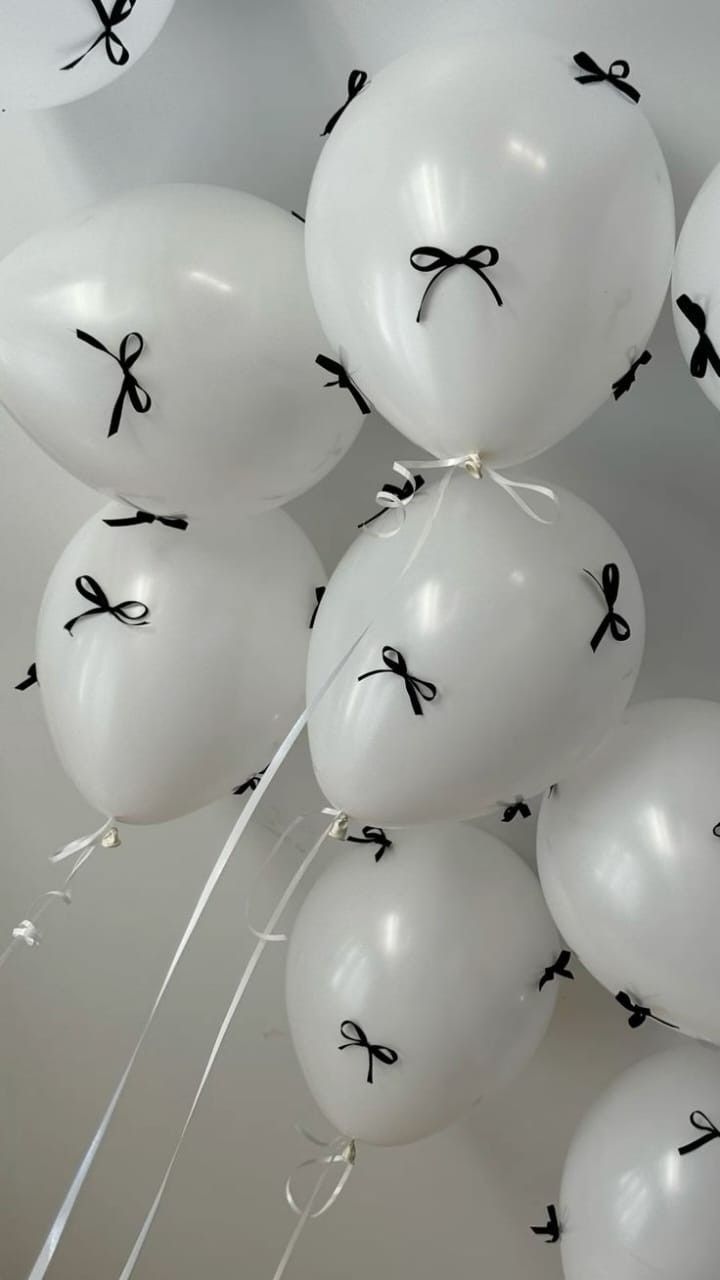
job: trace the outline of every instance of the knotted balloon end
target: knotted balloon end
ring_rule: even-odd
[[[117,826],[112,826],[102,838],[100,843],[103,848],[110,849],[119,847],[122,843]]]
[[[333,821],[327,833],[328,837],[337,840],[344,841],[348,839],[349,817],[345,812],[339,811]]]
[[[464,470],[474,479],[481,479],[483,476],[483,461],[481,456],[478,452],[474,452],[467,455],[462,464]]]

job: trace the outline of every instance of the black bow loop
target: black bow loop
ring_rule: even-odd
[[[676,1025],[654,1015],[649,1007],[643,1006],[634,1001],[627,992],[621,991],[616,994],[615,999],[630,1015],[628,1019],[628,1025],[632,1030],[641,1027],[648,1018],[673,1029],[678,1029]]]
[[[638,358],[631,362],[629,369],[617,380],[612,385],[613,396],[616,401],[623,395],[629,391],[631,387],[635,382],[637,372],[640,367],[647,364],[651,361],[652,357],[651,353],[646,349]]]
[[[371,408],[342,364],[327,356],[320,354],[316,357],[316,363],[327,372],[333,374],[334,378],[325,383],[325,387],[337,386],[350,392],[363,415],[371,414]]]
[[[543,1226],[534,1226],[530,1228],[535,1235],[542,1236],[547,1236],[546,1243],[556,1243],[560,1238],[562,1231],[558,1218],[556,1209],[554,1205],[548,1205],[546,1210],[548,1217],[547,1223]]]
[[[316,602],[312,612],[309,624],[309,629],[313,629],[315,623],[319,608],[326,591],[326,586],[324,586],[314,588]]]
[[[119,67],[126,66],[130,58],[130,53],[115,29],[130,17],[138,0],[115,0],[109,13],[105,9],[102,0],[91,0],[103,29],[98,36],[82,54],[61,68],[62,71],[74,69],[100,44],[104,42],[106,55],[112,65]]]
[[[368,82],[368,77],[365,71],[358,69],[353,69],[349,75],[347,87],[347,99],[328,121],[321,135],[322,137],[329,136],[345,111],[353,100],[362,90]]]
[[[687,294],[682,294],[676,300],[677,307],[697,332],[698,340],[690,360],[690,371],[692,376],[698,379],[704,378],[709,364],[716,375],[720,377],[720,358],[706,330],[707,322],[705,311],[699,303],[693,302]]]
[[[542,991],[545,985],[560,977],[574,981],[574,975],[568,968],[572,953],[568,950],[562,950],[555,961],[550,965],[546,967],[538,984],[538,990]]]
[[[349,1047],[358,1047],[366,1049],[368,1053],[368,1066],[367,1083],[373,1084],[373,1064],[374,1058],[386,1065],[393,1065],[398,1062],[398,1052],[386,1046],[370,1043],[364,1031],[356,1022],[349,1020],[344,1020],[341,1025],[341,1033],[347,1043],[340,1045],[338,1049],[343,1050]]]
[[[410,256],[410,262],[414,269],[423,273],[435,273],[424,291],[416,317],[417,322],[421,321],[424,307],[430,291],[446,271],[457,266],[467,267],[480,277],[490,290],[498,306],[503,306],[502,297],[493,282],[485,273],[485,269],[496,265],[499,260],[499,251],[494,246],[482,245],[474,245],[463,255],[455,256],[440,248],[433,246],[420,246],[413,250]]]
[[[361,836],[347,836],[349,842],[372,845],[376,846],[375,859],[376,863],[380,861],[386,851],[392,847],[393,842],[387,835],[383,828],[375,826],[363,826]]]
[[[88,332],[78,329],[75,334],[79,340],[111,357],[119,366],[123,374],[123,381],[111,415],[108,438],[117,433],[121,423],[125,400],[129,400],[132,407],[140,415],[146,414],[152,406],[152,400],[149,394],[139,383],[132,370],[142,354],[145,346],[144,339],[140,333],[134,331],[125,335],[121,342],[118,356],[109,350],[103,343]]]
[[[525,819],[531,816],[531,809],[522,797],[517,797],[515,801],[505,806],[502,821],[504,823],[509,823],[518,815]]]
[[[124,527],[151,524],[156,522],[173,529],[184,531],[188,528],[188,519],[183,516],[162,516],[138,509],[133,516],[120,518],[104,518],[103,523],[110,527]]]
[[[423,680],[411,674],[408,669],[407,664],[402,654],[392,646],[384,646],[382,650],[382,657],[386,667],[364,673],[358,677],[358,683],[372,676],[391,673],[402,678],[415,716],[423,715],[423,709],[421,699],[427,702],[433,702],[437,695],[437,687],[429,681]]]
[[[696,1110],[691,1113],[689,1118],[691,1126],[703,1135],[699,1138],[678,1148],[678,1153],[682,1156],[692,1153],[708,1143],[720,1137],[720,1131],[703,1111]]]
[[[33,662],[28,669],[26,678],[16,685],[15,690],[20,691],[24,691],[36,684],[39,684],[37,673],[37,667],[35,662]]]
[[[243,783],[233,789],[233,794],[238,796],[250,792],[254,792],[260,784],[263,776],[269,766],[266,766],[265,768],[252,775]]]
[[[119,622],[129,626],[148,626],[149,607],[138,601],[128,600],[112,606],[106,594],[94,578],[88,575],[82,575],[75,580],[76,589],[93,607],[76,616],[63,625],[71,636],[77,622],[92,615],[109,614]]]
[[[616,611],[614,607],[618,599],[620,584],[620,573],[618,565],[612,562],[603,565],[601,581],[589,570],[585,569],[584,573],[594,581],[604,597],[607,611],[590,642],[592,651],[596,652],[605,634],[609,630],[612,638],[618,642],[627,641],[631,635],[631,628],[626,619]]]
[[[622,58],[613,61],[607,71],[602,69],[599,65],[587,52],[582,51],[574,55],[574,63],[586,74],[575,76],[575,80],[582,84],[596,83],[606,81],[637,104],[640,99],[640,92],[627,82],[630,74],[630,67],[628,62]]]
[[[390,483],[384,484],[378,496],[384,494],[399,500],[401,504],[407,504],[425,483],[424,476],[417,474],[410,480],[405,480],[401,486]],[[384,506],[372,516],[359,524],[357,528],[365,528],[387,512],[388,507]]]

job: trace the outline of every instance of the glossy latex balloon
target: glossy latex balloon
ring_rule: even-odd
[[[418,48],[378,73],[349,104],[322,150],[307,206],[306,247],[311,288],[323,329],[343,355],[355,380],[380,412],[410,439],[440,457],[478,451],[496,466],[521,461],[544,450],[582,422],[611,394],[611,387],[645,346],[666,293],[674,246],[674,213],[670,182],[661,150],[641,108],[607,82],[580,85],[572,47],[562,50],[526,33],[515,31]],[[470,254],[470,264],[451,266],[448,260]]]
[[[295,922],[287,957],[287,1007],[293,1042],[309,1086],[322,1112],[344,1135],[383,1145],[410,1142],[445,1126],[522,1068],[544,1035],[555,1004],[557,980],[538,986],[545,970],[558,956],[559,942],[534,875],[513,851],[490,835],[457,823],[399,832],[377,862],[373,845],[345,843],[309,894]],[[362,1035],[378,1049],[372,1056],[372,1082],[368,1082],[370,1050],[362,1045]]]
[[[251,195],[212,186],[166,185],[123,194],[29,240],[0,265],[0,399],[29,434],[64,467],[90,485],[157,512],[194,515],[227,507],[244,514],[284,503],[321,479],[349,448],[360,426],[361,410],[347,389],[324,385],[334,378],[314,362],[328,348],[313,310],[305,275],[302,226],[288,213]]]
[[[678,339],[684,356],[699,385],[716,408],[720,409],[720,354],[720,325],[720,164],[711,173],[697,195],[687,215],[678,242],[672,281],[673,313]],[[704,336],[709,338],[711,345],[709,359]]]
[[[708,1139],[707,1129],[720,1122],[720,1057],[714,1048],[686,1045],[642,1060],[615,1080],[591,1107],[572,1140],[563,1175],[559,1209],[564,1280],[704,1280],[716,1280],[720,1250],[720,1141]],[[707,1141],[681,1155],[681,1149],[703,1139]]]
[[[692,699],[667,699],[634,705],[627,710],[618,729],[543,803],[538,828],[538,866],[547,903],[563,936],[594,976],[614,994],[621,990],[632,993],[637,1002],[694,1036],[720,1043],[720,933],[716,916],[720,894],[720,799],[716,785],[720,770],[720,704]]]
[[[103,519],[123,519],[132,514],[125,505],[112,504],[84,525],[63,553],[49,580],[39,616],[36,654],[41,693],[50,730],[62,764],[86,800],[103,813],[127,822],[152,823],[178,817],[214,800],[264,767],[303,706],[303,681],[315,587],[323,581],[323,570],[309,540],[285,513],[273,512],[228,526],[206,524],[183,531],[161,524],[109,527]],[[69,633],[64,624],[104,604],[102,596],[121,616],[103,610],[78,619]],[[76,579],[84,577],[84,591],[77,590]]]
[[[308,670],[308,697],[312,696],[368,622],[373,624],[313,715],[308,729],[317,782],[332,805],[360,818],[390,826],[476,816],[501,803],[537,794],[570,771],[616,724],[631,694],[644,647],[644,613],[641,591],[631,560],[616,534],[596,512],[568,492],[558,490],[557,519],[547,526],[534,522],[495,483],[455,474],[426,542],[409,571],[400,577],[436,502],[435,486],[427,486],[407,507],[407,519],[397,536],[379,540],[361,533],[333,574],[312,634]],[[609,565],[617,565],[616,621],[610,624],[608,603],[600,584]],[[400,674],[403,663],[420,688]]]
[[[155,40],[174,6],[175,0],[74,0],[2,0],[0,7],[0,110],[8,111],[50,107],[82,98],[104,87],[133,66]]]

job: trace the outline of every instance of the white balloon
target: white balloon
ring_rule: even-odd
[[[334,378],[314,362],[329,351],[312,307],[305,274],[302,226],[287,212],[247,194],[213,186],[167,185],[122,194],[30,239],[0,264],[0,398],[19,423],[57,462],[91,486],[157,512],[195,514],[225,506],[250,512],[285,503],[321,479],[346,452],[358,432],[362,412],[348,390],[324,384]],[[106,352],[77,337],[77,329],[104,344]],[[118,363],[124,341],[128,374]]]
[[[591,973],[614,994],[621,990],[632,994],[637,1002],[692,1035],[720,1043],[720,933],[716,914],[720,896],[720,803],[716,785],[720,772],[720,704],[692,699],[665,699],[629,707],[619,727],[542,805],[538,830],[538,867],[546,899],[560,931]]]
[[[287,1006],[292,1039],[311,1092],[329,1121],[347,1136],[385,1146],[413,1141],[447,1125],[524,1066],[544,1036],[555,1005],[557,980],[538,985],[558,954],[559,942],[534,875],[514,852],[490,834],[457,824],[394,832],[391,846],[376,863],[373,845],[345,845],[305,899],[292,932],[287,959]],[[367,1082],[371,1057],[359,1035],[399,1056],[394,1064],[372,1055],[373,1084]]]
[[[50,731],[64,768],[88,802],[102,812],[125,822],[146,823],[165,821],[204,806],[264,768],[303,706],[303,681],[315,587],[323,581],[323,571],[312,545],[290,517],[279,511],[230,525],[200,523],[184,532],[159,524],[110,528],[102,520],[128,517],[128,507],[112,504],[83,526],[63,553],[50,578],[39,616],[36,653],[40,688]],[[84,575],[93,578],[112,606],[135,602],[149,610],[129,607],[122,611],[147,625],[132,625],[105,611],[80,619],[69,633],[64,624],[98,604],[80,594],[75,581]]]
[[[601,404],[647,342],[667,290],[674,245],[674,212],[670,182],[660,147],[641,109],[607,82],[582,85],[570,52],[514,30],[417,49],[379,72],[347,107],[320,156],[307,206],[306,249],[311,288],[322,326],[377,409],[407,437],[440,457],[478,451],[495,466],[526,460],[563,437]],[[416,323],[425,287],[434,280],[427,254],[414,270],[410,255],[423,246],[460,257],[475,247],[497,249],[499,262],[488,265],[488,251],[474,259],[485,277],[459,265],[435,280]]]
[[[715,354],[712,363],[702,354],[701,337],[707,335],[716,353],[720,353],[720,164],[707,178],[691,206],[679,237],[672,280],[673,314],[678,338],[683,354],[700,386],[714,406],[720,410],[720,356]]]
[[[133,66],[158,36],[174,6],[176,0],[100,0],[3,0],[0,10],[0,109],[4,111],[51,107],[85,97],[104,87]]]
[[[679,1149],[703,1138],[703,1124],[720,1125],[720,1058],[714,1048],[686,1045],[640,1061],[614,1081],[589,1110],[573,1139],[565,1165],[560,1196],[561,1248],[565,1280],[703,1280],[717,1280],[720,1247],[720,1142],[713,1140],[682,1156]]]
[[[535,523],[494,482],[455,475],[425,545],[407,574],[399,576],[428,520],[428,506],[436,501],[434,486],[423,489],[407,508],[406,523],[395,537],[379,540],[362,533],[333,573],[312,635],[308,668],[309,699],[369,621],[374,623],[313,715],[308,729],[318,784],[333,805],[359,818],[389,826],[476,816],[519,796],[533,796],[569,772],[578,758],[589,753],[619,719],[632,691],[644,645],[644,607],[635,569],[619,538],[598,514],[569,492],[558,490],[557,520],[548,526]],[[620,571],[616,609],[631,629],[626,642],[617,642],[608,626],[594,653],[590,643],[609,612],[603,593],[585,570],[601,581],[604,566],[615,563]],[[385,646],[398,650],[412,675],[437,687],[434,701],[417,700],[424,715],[414,715],[406,682],[383,661]]]

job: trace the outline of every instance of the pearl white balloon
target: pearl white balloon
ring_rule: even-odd
[[[224,506],[247,513],[285,503],[321,479],[346,452],[360,427],[361,411],[348,391],[324,384],[333,378],[315,363],[317,354],[331,354],[313,310],[305,275],[302,226],[289,213],[251,195],[210,185],[165,185],[122,194],[30,239],[0,264],[0,398],[21,425],[56,461],[89,485],[157,512],[197,514]],[[130,395],[124,397],[118,431],[108,434],[126,380],[117,360],[124,337],[140,333],[145,345],[129,372],[152,401],[148,412],[138,412]],[[101,341],[111,354],[98,350],[76,336],[77,329]],[[131,359],[140,344],[132,337],[127,350]]]
[[[574,1135],[565,1165],[560,1196],[561,1245],[564,1280],[706,1280],[717,1280],[720,1247],[720,1141],[713,1141],[683,1156],[678,1149],[704,1136],[691,1122],[690,1115],[701,1110],[714,1125],[720,1124],[720,1057],[715,1049],[688,1044],[642,1060],[616,1079],[594,1104]]]
[[[478,451],[496,466],[521,461],[547,448],[582,422],[611,394],[611,387],[645,346],[666,293],[675,245],[672,190],[662,153],[642,110],[607,82],[579,85],[572,52],[516,30],[418,48],[379,72],[348,106],[325,145],[314,176],[307,208],[306,247],[310,284],[320,319],[331,342],[344,351],[350,372],[378,410],[407,437],[440,457]],[[476,245],[497,249],[500,261],[483,267],[485,280],[465,266],[455,266],[433,284],[419,324],[415,318],[431,275],[412,268],[411,253],[424,245],[461,257]],[[499,307],[487,282],[500,292]]]
[[[684,356],[703,391],[714,406],[720,410],[720,373],[701,357],[698,369],[691,362],[701,336],[696,325],[678,305],[678,299],[684,296],[703,311],[705,332],[716,350],[720,354],[720,308],[718,301],[720,288],[720,164],[705,181],[689,210],[678,241],[672,281],[673,315],[679,342]],[[696,318],[702,324],[701,316]]]
[[[3,0],[0,10],[0,111],[51,107],[85,97],[112,82],[136,63],[158,36],[173,8],[175,0],[126,0],[118,7],[118,19],[107,28],[101,18],[100,9],[111,20],[117,0],[23,0]]]
[[[476,816],[518,796],[534,796],[570,771],[578,759],[591,751],[620,717],[633,689],[644,645],[644,611],[640,587],[631,560],[616,534],[594,510],[566,491],[558,490],[557,520],[548,526],[534,522],[490,479],[477,481],[461,473],[454,475],[426,544],[408,572],[400,577],[436,500],[434,485],[423,489],[407,508],[406,522],[397,536],[379,540],[361,533],[332,575],[311,639],[308,669],[308,697],[316,691],[368,622],[374,623],[314,713],[309,726],[310,746],[318,784],[333,805],[364,820],[392,826]],[[630,626],[630,638],[618,643],[608,629],[594,653],[590,644],[608,611],[603,594],[584,570],[600,579],[605,563],[617,563],[621,582],[616,608]],[[412,675],[437,686],[435,701],[420,702],[424,715],[415,716],[403,679],[387,670],[381,653],[386,645],[399,651]],[[381,674],[359,680],[364,673],[380,670]]]
[[[83,526],[63,553],[50,578],[40,612],[36,648],[39,683],[50,732],[64,768],[88,802],[102,812],[125,822],[153,823],[180,816],[215,800],[265,766],[303,706],[303,681],[315,587],[324,577],[318,557],[305,535],[285,513],[278,511],[228,525],[200,523],[183,532],[158,524],[111,528],[102,520],[128,517],[128,507],[112,504]],[[92,576],[114,606],[132,600],[148,606],[147,626],[126,625],[107,612],[80,619],[69,634],[64,624],[94,605],[75,588],[80,575]]]
[[[392,845],[376,863],[372,845],[345,844],[307,896],[293,928],[287,958],[287,1006],[292,1039],[311,1092],[329,1121],[347,1136],[386,1146],[413,1141],[449,1124],[526,1064],[544,1035],[555,1005],[557,979],[537,988],[545,970],[558,956],[559,942],[534,875],[513,851],[489,834],[457,824],[394,832]],[[368,1084],[369,1051],[351,1042],[358,1034],[348,1027],[349,1038],[342,1036],[341,1023],[351,1020],[372,1042],[398,1053],[394,1066],[373,1057],[373,1084]]]
[[[720,800],[716,783],[720,773],[720,704],[692,699],[663,699],[629,707],[618,729],[543,802],[538,829],[538,866],[545,897],[561,933],[592,974],[612,992],[631,992],[638,1002],[690,1034],[720,1043],[720,935],[717,912],[720,895],[720,838]]]

